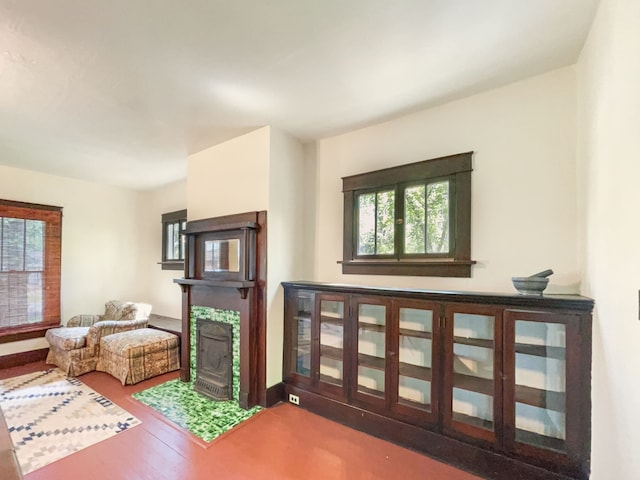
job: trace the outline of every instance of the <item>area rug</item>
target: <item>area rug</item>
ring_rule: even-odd
[[[138,419],[82,383],[74,378],[69,378],[60,370],[55,368],[50,370],[32,373],[0,381],[0,406],[4,414],[22,471],[26,474],[75,452],[104,440],[141,423]]]
[[[261,407],[257,406],[247,410],[242,409],[236,401],[227,401],[219,402],[213,401],[195,391],[192,382],[183,382],[177,379],[150,388],[132,395],[132,397],[155,410],[177,425],[189,431],[206,442],[211,441],[261,410]]]

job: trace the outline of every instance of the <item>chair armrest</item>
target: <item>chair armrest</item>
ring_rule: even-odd
[[[146,328],[148,323],[148,319],[141,319],[137,320],[126,320],[122,321],[112,320],[101,320],[90,327],[87,337],[87,346],[99,346],[100,339],[105,336],[126,331],[143,328]]]
[[[102,320],[103,320],[103,315],[82,314],[84,315],[75,315],[69,319],[66,325],[68,327],[89,327]]]

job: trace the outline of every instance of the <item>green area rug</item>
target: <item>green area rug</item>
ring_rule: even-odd
[[[249,410],[242,409],[236,401],[216,402],[196,392],[193,388],[193,382],[184,382],[176,379],[132,395],[137,400],[154,409],[173,422],[207,442],[211,441],[261,410],[261,407],[256,406]]]
[[[191,345],[190,360],[191,382],[183,382],[176,379],[132,395],[132,397],[157,411],[177,425],[186,429],[206,442],[211,441],[261,410],[258,405],[249,410],[242,409],[238,404],[239,392],[239,312],[201,307],[191,307]],[[234,400],[221,402],[212,400],[194,391],[193,385],[196,375],[195,337],[196,323],[196,318],[203,318],[220,321],[231,324],[233,328],[233,380],[232,395]]]

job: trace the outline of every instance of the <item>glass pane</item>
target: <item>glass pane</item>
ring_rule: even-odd
[[[43,284],[43,274],[40,272],[28,274],[27,296],[28,300],[27,307],[27,323],[36,323],[42,321],[43,315],[43,295],[44,291]]]
[[[25,263],[24,241],[25,239],[25,220],[5,217],[1,219],[3,224],[2,233],[2,271],[24,271]]]
[[[360,304],[358,312],[358,321],[361,322],[375,324],[384,326],[386,322],[386,306],[380,305]]]
[[[323,382],[341,386],[343,381],[343,350],[344,328],[344,303],[341,301],[325,300],[321,300],[320,305],[320,380]]]
[[[427,185],[427,222],[427,253],[449,253],[449,181],[433,183]]]
[[[403,404],[407,404],[421,408],[427,411],[431,410],[430,406],[431,402],[431,382],[408,376],[400,375],[398,388],[399,402]]]
[[[375,255],[375,199],[376,197],[374,193],[362,194],[358,196],[358,255]]]
[[[358,391],[378,396],[384,397],[386,347],[385,342],[386,307],[382,305],[359,304],[358,313]]]
[[[565,357],[566,331],[564,324],[516,320],[515,325],[515,350],[516,440],[521,442],[543,447],[563,450],[566,436],[566,361]]]
[[[294,317],[293,327],[295,329],[292,336],[292,340],[294,344],[292,347],[293,363],[295,372],[301,375],[310,376],[311,366],[311,320],[313,305],[313,297],[309,295],[299,295],[296,299],[297,308]]]
[[[44,240],[45,222],[38,220],[26,220],[26,250],[25,254],[26,258],[26,262],[25,269],[28,271],[42,271],[44,268]]]
[[[174,260],[173,249],[174,223],[168,223],[166,227],[167,227],[166,234],[166,260]]]
[[[493,396],[459,388],[453,388],[453,395],[452,405],[453,415],[453,419],[489,430],[493,430]]]
[[[425,193],[425,185],[419,185],[405,188],[404,193],[404,243],[404,252],[410,254],[425,253],[425,220],[426,216]]]
[[[381,397],[384,396],[385,385],[384,370],[370,368],[360,365],[358,368],[358,391]]]
[[[424,332],[432,332],[432,325],[433,313],[431,310],[427,310],[410,308],[403,308],[405,307],[399,309],[399,328]]]
[[[459,421],[493,431],[494,360],[494,324],[495,320],[493,316],[464,313],[455,313],[453,317],[453,333],[454,337],[453,354],[453,400],[452,404],[453,418]]]
[[[395,195],[394,191],[387,191],[377,193],[376,239],[376,254],[393,254],[395,251],[394,245],[395,239]]]
[[[173,224],[172,251],[172,259],[180,259],[180,222],[176,222]]]
[[[343,382],[343,362],[337,359],[324,356],[320,356],[320,381],[334,385],[341,386]]]

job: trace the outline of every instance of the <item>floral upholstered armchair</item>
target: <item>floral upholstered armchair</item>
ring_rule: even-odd
[[[78,376],[95,370],[99,355],[100,341],[102,337],[112,334],[146,327],[152,306],[144,303],[125,302],[113,300],[105,303],[105,313],[101,315],[77,315],[69,319],[66,326],[48,330],[45,337],[49,344],[49,352],[45,363],[55,364],[69,376]]]

